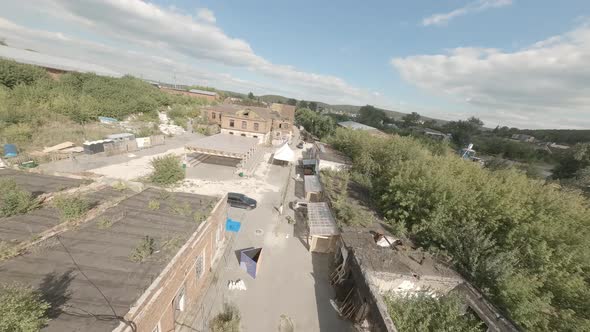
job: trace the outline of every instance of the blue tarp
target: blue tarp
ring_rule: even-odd
[[[226,231],[234,232],[238,232],[239,231],[241,227],[241,223],[237,221],[227,218],[226,223]]]
[[[12,144],[5,144],[4,147],[4,156],[7,157],[16,157],[18,153],[17,154],[17,149],[16,145]]]
[[[99,116],[98,118],[101,123],[107,123],[105,124],[114,123],[118,122],[118,120],[114,118],[108,117]]]

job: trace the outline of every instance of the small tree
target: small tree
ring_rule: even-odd
[[[67,196],[63,195],[55,198],[52,204],[59,210],[62,221],[71,221],[79,219],[89,210],[91,206],[89,202],[84,199],[80,197],[74,196]]]
[[[248,99],[252,99],[251,100],[255,99],[255,97],[253,93],[251,92],[249,92],[248,97]]]
[[[13,179],[0,179],[0,217],[6,217],[19,214],[24,214],[38,206],[38,201],[32,197],[32,194],[20,188]]]
[[[0,285],[0,331],[5,332],[12,331],[29,332],[38,331],[47,323],[46,312],[51,305],[41,299],[41,295],[29,288],[17,285]]]
[[[172,154],[161,157],[154,158],[151,162],[152,167],[154,169],[150,177],[150,181],[157,184],[162,185],[171,185],[185,178],[185,173],[178,156],[170,155]]]
[[[240,332],[240,323],[241,317],[238,309],[235,305],[224,303],[223,307],[223,311],[216,315],[210,322],[210,328],[212,332]]]

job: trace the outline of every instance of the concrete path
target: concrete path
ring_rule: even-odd
[[[329,274],[331,270],[331,255],[319,254],[311,254],[303,243],[294,234],[294,227],[286,222],[285,216],[279,216],[276,208],[280,205],[290,168],[272,165],[268,173],[267,182],[280,183],[279,190],[265,192],[259,200],[256,210],[248,211],[230,208],[228,216],[243,223],[239,233],[227,233],[230,237],[228,247],[218,266],[212,283],[198,307],[193,308],[176,331],[209,331],[208,321],[220,311],[224,302],[234,303],[239,309],[241,316],[241,331],[248,332],[282,331],[280,332],[299,331],[303,332],[332,331],[344,332],[352,330],[350,323],[340,319],[330,303],[334,295],[332,287],[329,283]],[[248,247],[262,247],[262,252],[257,278],[253,278],[240,268],[236,251]],[[242,279],[248,288],[244,291],[227,289],[228,281]],[[286,202],[293,200],[295,191],[294,169],[289,180]],[[293,215],[293,211],[285,205],[285,215]]]

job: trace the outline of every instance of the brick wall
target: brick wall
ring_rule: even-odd
[[[178,313],[175,307],[175,299],[181,289],[185,288],[185,311],[192,306],[197,305],[211,279],[211,263],[217,249],[221,250],[220,245],[216,240],[218,236],[221,243],[225,237],[225,223],[227,212],[226,197],[223,197],[217,204],[209,217],[190,238],[160,275],[140,298],[125,317],[129,321],[135,322],[137,332],[151,332],[160,323],[160,331],[174,331],[175,317]],[[197,259],[200,255],[204,256],[202,275],[197,278],[196,265]],[[131,331],[131,329],[122,324],[113,331]]]
[[[260,119],[255,120],[242,118],[238,117],[231,117],[224,114],[221,120],[221,128],[231,130],[233,129],[239,131],[245,131],[257,133],[265,134],[271,131],[270,124],[268,121]],[[230,127],[231,120],[235,121],[234,122],[234,127]],[[243,120],[246,124],[246,128],[242,128],[242,124]],[[255,123],[258,123],[258,129],[255,129]]]

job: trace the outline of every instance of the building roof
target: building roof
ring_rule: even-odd
[[[461,279],[460,275],[449,267],[437,261],[433,256],[428,253],[413,249],[406,240],[402,245],[396,245],[395,249],[388,247],[381,247],[376,244],[372,232],[375,232],[391,236],[384,228],[377,224],[370,227],[344,227],[341,233],[341,237],[346,247],[351,248],[359,261],[359,263],[370,271],[378,273],[389,273],[422,277],[440,277],[457,279]]]
[[[304,185],[305,191],[306,193],[311,192],[320,192],[322,191],[322,187],[318,176],[316,175],[304,175]]]
[[[212,152],[216,151],[222,153],[235,154],[237,158],[242,158],[257,146],[259,142],[257,138],[245,137],[237,135],[225,134],[222,133],[205,137],[186,145],[186,148],[190,150],[200,150],[204,151],[207,150]]]
[[[339,231],[334,218],[329,207],[327,203],[323,202],[317,203],[308,203],[307,209],[309,232],[310,235],[319,235],[321,236],[338,235]]]
[[[39,66],[45,68],[56,69],[62,71],[88,73],[94,73],[99,75],[117,77],[121,77],[121,74],[105,67],[98,65],[62,57],[45,54],[34,51],[30,51],[4,46],[0,46],[0,57],[13,60],[21,63]]]
[[[266,120],[278,119],[280,118],[280,114],[272,109],[263,107],[247,106],[231,104],[222,104],[214,106],[208,107],[207,109],[228,115],[234,117],[265,121]]]
[[[0,263],[0,280],[7,282],[17,281],[37,288],[51,301],[62,305],[63,310],[50,320],[44,331],[109,331],[119,326],[120,320],[114,317],[109,305],[98,291],[102,292],[119,317],[123,317],[151,284],[157,278],[187,239],[199,229],[199,225],[192,218],[193,210],[208,215],[219,199],[214,197],[180,193],[168,193],[164,196],[162,190],[148,189],[130,197],[91,220],[74,229],[61,233],[58,238],[51,238],[42,242],[28,253]],[[141,264],[131,261],[129,257],[142,242],[147,235],[155,240],[156,251]],[[183,215],[174,212],[178,204],[188,206],[192,212]],[[160,210],[152,211],[146,208],[150,200],[159,200]],[[113,221],[110,227],[99,227],[103,219]]]
[[[317,157],[321,160],[329,161],[348,165],[352,163],[351,159],[339,151],[324,143],[316,142],[317,153]]]
[[[187,90],[191,93],[206,95],[211,96],[217,96],[217,93],[212,91],[201,90],[197,89],[189,89],[191,90]]]
[[[378,129],[364,124],[353,121],[345,121],[343,122],[339,122],[338,124],[339,126],[355,130],[378,130]]]

